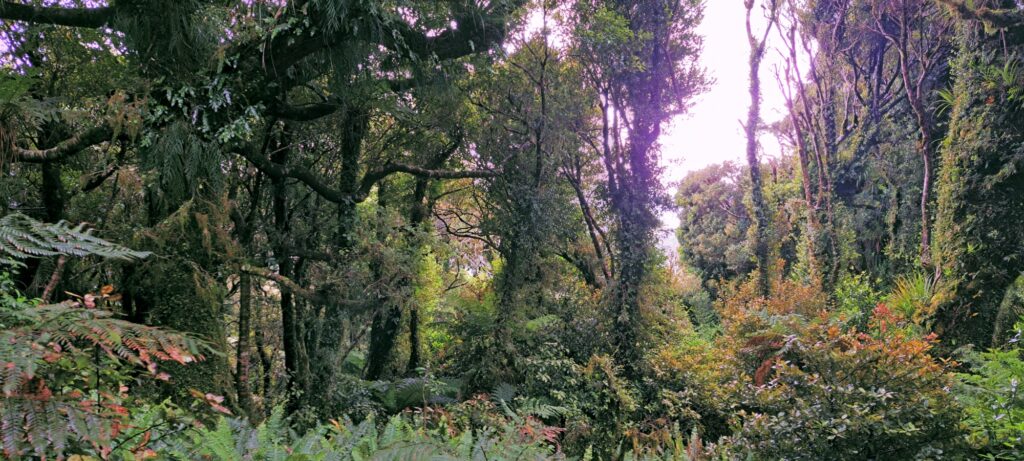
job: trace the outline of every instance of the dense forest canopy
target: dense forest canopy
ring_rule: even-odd
[[[664,131],[716,82],[701,65],[703,0],[2,0],[0,15],[0,446],[11,459],[882,459],[1024,459],[1024,351],[1024,27],[1024,4],[1014,0],[714,0],[741,2],[747,14],[733,25],[748,45],[749,109],[743,122],[746,150],[719,156],[744,159],[690,172],[673,190],[663,179]],[[658,245],[663,215],[678,214],[678,255]],[[786,116],[771,124],[761,114],[765,91],[782,93]],[[767,139],[783,145],[781,155],[765,155]]]

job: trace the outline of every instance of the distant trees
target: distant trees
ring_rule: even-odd
[[[749,229],[753,224],[744,199],[747,183],[745,169],[731,163],[719,164],[688,174],[680,184],[676,196],[676,203],[680,211],[680,226],[677,232],[684,263],[698,270],[704,284],[710,288],[710,284],[719,280],[733,279],[745,275],[756,267],[747,240]]]

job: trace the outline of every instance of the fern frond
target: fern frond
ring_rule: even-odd
[[[0,264],[13,265],[22,265],[18,260],[27,258],[63,255],[83,257],[93,255],[105,258],[130,261],[149,257],[149,252],[135,251],[94,236],[82,224],[72,227],[63,221],[53,224],[42,223],[20,213],[13,213],[0,218]]]
[[[48,382],[62,370],[80,363],[92,363],[101,358],[107,359],[105,365],[136,367],[147,372],[142,375],[155,379],[168,379],[158,371],[158,361],[186,363],[202,360],[202,342],[187,336],[117,319],[110,312],[84,307],[70,300],[62,304],[35,306],[18,311],[16,317],[3,312],[3,324],[13,326],[0,330],[0,436],[5,457],[19,457],[31,452],[41,459],[55,453],[59,458],[73,443],[97,447],[106,446],[118,435],[128,411],[120,405],[124,396],[116,393],[97,392],[92,381],[74,373],[57,383]]]

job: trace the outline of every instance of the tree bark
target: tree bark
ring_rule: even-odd
[[[250,381],[251,375],[251,341],[252,295],[251,276],[243,272],[238,273],[239,281],[239,303],[238,326],[238,337],[236,359],[235,385],[240,407],[245,414],[250,420],[254,420],[256,415],[252,394]]]
[[[293,397],[288,400],[287,409],[288,413],[293,413],[301,408],[303,400],[310,398],[307,394],[310,388],[308,363],[305,348],[301,339],[299,324],[302,320],[297,314],[295,301],[291,288],[283,284],[278,284],[280,295],[280,304],[286,380],[285,389],[292,393],[302,394],[299,398]],[[288,212],[288,188],[285,177],[270,175],[272,187],[272,205],[275,235],[272,241],[274,256],[277,260],[279,274],[286,278],[292,277],[294,264],[288,248],[292,240],[290,220]],[[278,147],[270,159],[274,164],[281,166],[287,163],[289,152],[287,126],[281,135],[284,139],[278,140]]]

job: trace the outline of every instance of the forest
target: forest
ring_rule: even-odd
[[[1,0],[0,19],[0,447],[3,459],[84,460],[913,460],[1024,460],[1024,2],[1004,0]],[[714,150],[714,138],[667,143],[665,133],[715,85],[700,27],[708,8],[732,1],[746,12],[729,29],[744,45],[742,152]],[[717,162],[670,182],[666,156],[702,146]],[[764,114],[765,94],[781,94],[785,109],[779,118]]]

